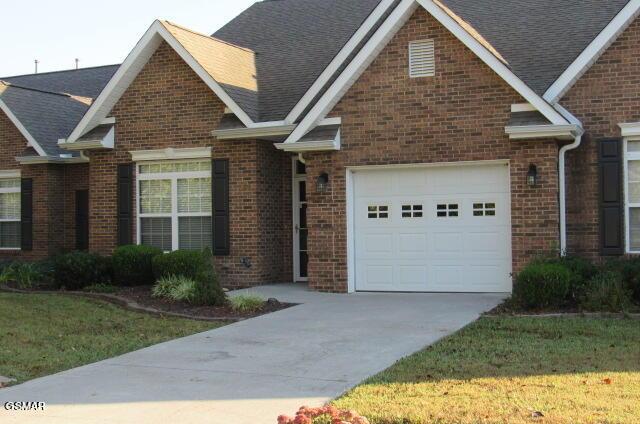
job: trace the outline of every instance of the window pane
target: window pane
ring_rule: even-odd
[[[164,251],[172,251],[172,237],[171,218],[167,217],[168,218],[141,218],[141,244],[156,247],[161,249]]]
[[[20,248],[21,245],[20,240],[20,222],[2,222],[0,225],[0,248]]]
[[[19,220],[21,217],[21,210],[20,193],[0,193],[0,219],[14,219]]]
[[[205,171],[211,171],[211,161],[202,161],[180,162],[167,161],[167,162],[144,164],[140,165],[140,174],[161,173],[192,172]]]
[[[640,152],[640,142],[636,141],[634,142],[628,142],[627,145],[628,146],[627,149],[629,152]]]
[[[640,251],[640,208],[629,208],[630,217],[629,215],[630,227],[630,250],[635,251]]]
[[[171,180],[154,180],[146,181],[144,180],[140,182],[140,209],[142,214],[151,213],[171,213]]]
[[[212,247],[212,217],[179,217],[179,248],[187,250],[199,250]]]
[[[20,179],[0,179],[0,188],[20,188],[21,184],[20,183]]]
[[[196,179],[179,179],[177,183],[178,187],[178,212],[183,213],[204,213],[211,212],[212,208],[211,189],[211,178],[198,178]]]

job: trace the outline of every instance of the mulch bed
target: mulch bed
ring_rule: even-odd
[[[234,310],[229,306],[216,307],[210,306],[194,306],[184,302],[177,302],[162,298],[156,298],[152,297],[151,292],[152,287],[148,286],[142,286],[138,287],[124,287],[114,294],[132,300],[141,305],[162,311],[208,318],[217,318],[246,319],[255,317],[285,309],[295,305],[278,302],[267,302],[262,309],[253,313],[240,313]]]
[[[152,297],[151,292],[152,286],[130,287],[124,287],[112,294],[75,291],[49,290],[41,287],[31,290],[22,290],[9,286],[0,286],[1,290],[20,293],[57,294],[77,296],[107,301],[134,311],[192,319],[208,321],[239,321],[279,311],[297,305],[289,303],[283,303],[273,299],[268,300],[262,309],[251,313],[241,313],[234,310],[229,306],[196,306],[183,302],[177,302],[166,299]]]
[[[560,310],[542,310],[524,311],[516,310],[506,304],[501,304],[492,310],[484,314],[484,316],[491,317],[500,317],[511,316],[515,317],[544,318],[562,317],[567,318],[577,317],[594,318],[623,318],[640,319],[640,314],[635,310],[627,313],[597,312],[588,312],[582,311],[576,308],[567,308]]]

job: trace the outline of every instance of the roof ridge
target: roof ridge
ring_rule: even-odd
[[[120,66],[120,64],[110,64],[108,65],[100,65],[96,66],[73,69],[62,70],[45,72],[37,73],[25,74],[0,77],[0,80],[3,80],[11,78],[27,77],[34,76],[48,75],[62,73],[67,73],[80,71],[87,70],[96,69],[109,67]]]
[[[231,46],[245,51],[250,52],[255,54],[256,52],[251,49],[228,42],[220,39],[211,35],[207,35],[203,33],[199,32],[183,26],[167,20],[163,20],[162,22],[191,33],[199,36]]]
[[[78,96],[68,93],[49,91],[35,88],[22,86],[18,84],[16,84],[0,79],[0,82],[7,86],[30,91],[38,92],[46,94],[54,95],[71,98],[72,97],[84,97],[82,96]]]

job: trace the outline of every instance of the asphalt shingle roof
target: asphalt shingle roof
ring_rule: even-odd
[[[256,53],[256,70],[258,90],[259,120],[264,121],[282,120],[293,108],[337,54],[382,0],[270,0],[256,3],[218,31],[213,36],[230,43],[250,49]]]
[[[48,155],[55,156],[66,152],[60,149],[57,144],[59,139],[67,137],[72,131],[88,109],[92,99],[98,96],[117,69],[118,65],[111,66],[10,77],[0,78],[0,98],[7,106]]]
[[[542,95],[622,9],[629,0],[440,0],[443,4],[468,23],[490,43],[507,62],[513,72],[535,91]]]

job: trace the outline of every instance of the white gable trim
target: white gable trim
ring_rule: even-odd
[[[163,41],[167,42],[234,114],[247,126],[253,125],[253,121],[172,35],[159,21],[155,21],[130,53],[93,104],[68,138],[67,143],[75,142],[85,133],[101,123],[108,115],[113,107],[121,97]]]
[[[27,145],[33,148],[41,156],[47,156],[46,152],[18,119],[15,115],[5,103],[0,99],[0,109],[6,114],[9,119],[15,126],[28,142]]]
[[[549,88],[543,96],[549,103],[557,103],[566,93],[587,71],[627,28],[636,18],[640,12],[640,0],[631,0],[589,45]]]
[[[293,143],[297,141],[313,128],[326,116],[339,100],[373,61],[378,53],[382,51],[395,34],[410,17],[418,6],[415,0],[403,0],[380,27],[351,62],[323,95],[284,143]]]
[[[291,123],[295,122],[306,109],[313,100],[354,50],[393,4],[395,0],[382,0],[379,4],[348,41],[303,96],[289,113],[285,119],[286,122]]]
[[[537,110],[545,116],[552,124],[561,125],[568,123],[566,119],[548,103],[521,80],[502,62],[462,27],[432,0],[403,0],[332,85],[300,123],[285,143],[293,143],[300,139],[318,123],[335,105],[372,62],[417,8],[418,3],[453,34]]]

